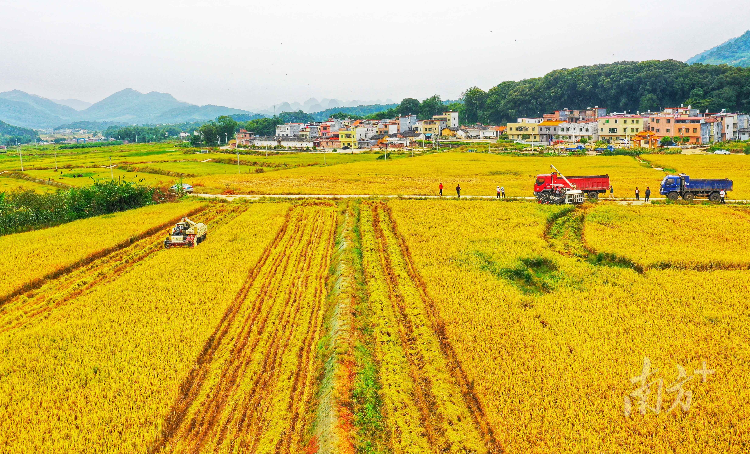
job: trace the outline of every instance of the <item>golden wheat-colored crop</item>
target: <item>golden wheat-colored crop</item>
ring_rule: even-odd
[[[706,269],[750,268],[750,212],[743,208],[734,207],[661,205],[663,206],[598,206],[586,215],[585,239],[589,247],[596,251],[617,255],[633,261],[642,266],[662,268],[670,267]]]
[[[178,203],[155,205],[129,211],[80,220],[56,227],[0,237],[0,248],[3,252],[4,259],[0,263],[0,297],[5,296],[35,281],[64,270],[88,257],[126,243],[153,228],[172,221],[206,205],[198,202],[191,201]]]
[[[597,265],[553,252],[543,237],[548,216],[560,208],[542,208],[531,205],[475,202],[392,201],[394,216],[446,327],[445,332],[471,382],[501,446],[508,452],[741,452],[750,440],[747,421],[750,411],[742,401],[748,394],[747,352],[742,349],[747,328],[748,271],[652,270],[642,274],[630,268],[602,263]],[[652,385],[647,414],[624,414],[625,397],[637,394],[637,385],[630,379],[640,375],[645,357],[654,365],[651,380],[663,379],[662,408],[656,402],[657,383]],[[678,377],[678,364],[691,375],[683,390],[693,393],[690,409],[668,411],[680,394],[672,385]],[[692,371],[701,369],[703,360],[713,372],[705,382]]]
[[[239,193],[258,194],[314,194],[437,195],[440,182],[444,184],[444,196],[454,196],[456,184],[461,184],[463,195],[475,195],[494,196],[497,185],[504,187],[509,197],[533,197],[533,185],[536,174],[550,173],[550,164],[554,165],[567,175],[592,175],[609,174],[617,197],[628,196],[636,186],[658,186],[663,174],[640,164],[631,157],[556,157],[552,158],[503,156],[474,153],[440,153],[412,158],[407,157],[391,160],[345,164],[329,167],[306,167],[254,175],[213,175],[193,180],[201,192],[218,193],[229,190]]]
[[[206,241],[194,249],[163,249],[129,266],[113,279],[96,286],[63,305],[14,329],[0,333],[0,348],[4,353],[0,359],[0,452],[145,452],[160,435],[184,383],[206,343],[247,279],[249,272],[284,221],[288,204],[252,204],[238,217],[236,212],[213,224]]]

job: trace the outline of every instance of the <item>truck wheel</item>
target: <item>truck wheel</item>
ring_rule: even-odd
[[[694,198],[694,194],[689,192],[684,194],[683,195],[683,200],[690,202],[692,202]]]
[[[710,201],[715,203],[720,201],[720,197],[719,193],[714,192],[709,195],[709,199]]]
[[[667,198],[672,201],[677,201],[679,197],[679,194],[676,192],[671,192],[667,194]]]
[[[592,200],[597,200],[599,196],[599,193],[594,191],[592,191],[588,193],[588,198]]]

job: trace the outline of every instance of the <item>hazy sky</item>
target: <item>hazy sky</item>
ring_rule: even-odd
[[[0,91],[18,89],[50,98],[75,98],[93,103],[123,88],[172,93],[177,99],[197,104],[215,104],[252,110],[287,101],[304,101],[311,97],[368,100],[438,95],[453,100],[470,85],[488,89],[502,81],[541,76],[552,69],[625,60],[685,59],[745,32],[750,26],[750,9],[737,0],[504,1],[335,1],[141,0],[118,1],[0,0]]]

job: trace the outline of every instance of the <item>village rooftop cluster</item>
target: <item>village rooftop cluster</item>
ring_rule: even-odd
[[[386,120],[367,120],[331,119],[325,122],[307,123],[289,123],[277,126],[275,137],[257,137],[253,132],[242,129],[236,136],[235,146],[243,147],[307,149],[362,149],[407,148],[422,142],[507,139],[512,141],[540,146],[551,146],[563,144],[582,144],[602,142],[621,148],[654,148],[664,145],[706,145],[717,142],[750,140],[750,115],[734,113],[702,113],[690,106],[682,106],[653,113],[607,113],[607,109],[598,107],[582,110],[563,109],[539,118],[519,118],[514,122],[501,126],[481,125],[460,125],[458,112],[449,111],[425,120],[418,120],[416,115],[408,115]]]

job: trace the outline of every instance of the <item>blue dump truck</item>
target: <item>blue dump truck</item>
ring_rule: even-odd
[[[691,179],[687,174],[680,174],[678,175],[667,175],[661,183],[660,194],[665,195],[669,200],[676,201],[680,197],[687,201],[691,201],[696,197],[706,197],[713,202],[718,202],[720,199],[720,191],[724,190],[726,192],[733,190],[733,181],[728,179]]]

